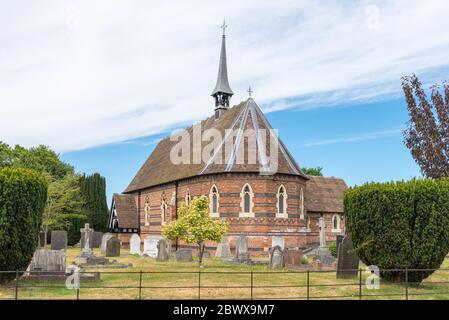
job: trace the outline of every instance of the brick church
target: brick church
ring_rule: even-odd
[[[129,245],[130,236],[134,233],[139,233],[142,243],[146,237],[160,236],[163,225],[176,219],[178,207],[183,203],[189,203],[193,197],[204,195],[208,197],[211,217],[224,220],[229,224],[227,239],[234,249],[236,239],[242,234],[247,236],[249,248],[254,254],[266,252],[272,245],[273,237],[282,237],[286,247],[307,247],[319,244],[319,218],[323,216],[326,227],[326,240],[331,241],[345,232],[343,205],[343,193],[347,186],[343,180],[335,177],[317,177],[305,175],[280,139],[274,142],[269,138],[263,139],[257,132],[273,132],[271,125],[255,101],[251,97],[230,108],[230,100],[233,94],[228,80],[225,35],[223,31],[217,83],[212,93],[215,102],[214,115],[185,130],[192,139],[187,147],[189,159],[195,158],[195,149],[207,147],[208,141],[203,136],[212,130],[225,138],[223,142],[215,144],[209,158],[188,162],[175,163],[170,155],[179,142],[167,137],[160,141],[152,153],[123,192],[113,196],[109,221],[109,231],[118,234],[123,246]],[[268,157],[277,164],[273,172],[266,171]],[[205,250],[213,253],[216,243],[208,243]],[[237,150],[247,150],[247,155],[239,156]],[[185,244],[177,243],[176,247],[189,247]],[[202,134],[195,140],[195,130]],[[231,147],[227,149],[226,141],[232,141]],[[230,152],[217,152],[226,149]]]

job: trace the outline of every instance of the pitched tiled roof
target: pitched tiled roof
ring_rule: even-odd
[[[343,194],[347,187],[347,186],[343,179],[332,177],[327,177],[309,176],[310,180],[307,180],[305,204],[307,211],[325,213],[323,212],[344,213],[343,200]]]
[[[121,228],[139,228],[139,224],[137,214],[137,210],[136,199],[134,195],[119,194],[115,193],[113,196],[113,204],[115,208],[120,229]]]
[[[235,139],[235,144],[238,145],[237,141],[244,143],[245,151],[248,147],[248,140],[242,135],[243,129],[267,129],[267,137],[264,141],[254,136],[259,151],[262,147],[266,151],[258,153],[255,164],[248,164],[246,150],[244,164],[235,163],[235,153],[230,153],[229,157],[225,158],[227,154],[223,143],[219,153],[212,155],[208,161],[195,164],[173,164],[170,158],[170,151],[179,141],[171,141],[169,136],[160,142],[138,172],[124,192],[128,193],[141,189],[195,176],[206,174],[228,172],[259,172],[263,158],[264,153],[269,157],[270,153],[268,130],[273,129],[258,106],[253,99],[249,99],[229,109],[216,120],[213,116],[201,122],[201,132],[212,128],[217,129],[225,140]],[[280,139],[279,138],[278,167],[277,173],[300,175],[307,179]],[[226,135],[226,129],[232,129],[238,133],[235,138]],[[193,159],[193,144],[191,140],[190,151],[191,155],[190,159]],[[212,141],[202,141],[202,147],[209,145]],[[192,137],[193,126],[186,130]],[[221,164],[217,161],[221,155]]]

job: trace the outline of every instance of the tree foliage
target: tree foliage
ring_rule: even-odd
[[[47,182],[42,176],[31,170],[16,168],[0,168],[0,270],[6,271],[25,270],[28,266],[31,260],[37,245],[39,231],[42,221],[42,216],[46,202],[47,194]],[[15,274],[0,274],[0,283],[6,282],[15,277]]]
[[[382,269],[438,269],[449,251],[449,179],[432,180],[428,179],[416,179],[408,182],[372,183],[348,189],[345,194],[344,201],[346,220],[350,237],[361,260],[367,265],[375,265]],[[420,282],[434,272],[430,271],[409,271],[408,278],[410,282]],[[382,272],[381,276],[387,280],[394,281],[405,281],[405,272]]]
[[[314,167],[316,168],[308,167],[302,167],[301,170],[304,174],[312,176],[323,176],[322,172],[323,168],[321,167]]]
[[[410,117],[407,128],[404,132],[404,140],[405,144],[410,150],[413,157],[421,169],[424,176],[432,178],[449,177],[449,83],[445,83],[441,86],[436,85],[431,88],[431,96],[429,100],[419,80],[415,75],[403,78],[402,85],[405,96]]]
[[[205,241],[220,241],[222,236],[227,233],[227,224],[220,220],[215,220],[210,217],[209,210],[208,198],[204,196],[199,197],[194,197],[194,198],[189,206],[182,204],[178,210],[178,219],[164,226],[162,230],[163,235],[168,239],[173,241],[180,240],[192,244],[197,244],[199,247],[199,263],[201,264],[204,251],[204,245]]]
[[[87,214],[88,220],[92,226],[95,230],[105,232],[107,229],[108,214],[109,214],[106,197],[106,182],[104,177],[97,173],[91,175],[83,175],[80,180],[81,192],[85,200],[84,210]]]

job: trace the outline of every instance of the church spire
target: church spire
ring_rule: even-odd
[[[225,30],[227,26],[224,20],[222,27],[223,31],[220,57],[218,75],[216,85],[211,95],[215,98],[215,114],[217,119],[223,111],[229,107],[229,101],[233,94],[233,92],[229,84],[227,72],[226,44],[225,41],[226,36],[225,34]]]

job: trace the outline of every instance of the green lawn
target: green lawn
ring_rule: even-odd
[[[307,272],[272,271],[263,265],[252,266],[235,264],[212,258],[205,259],[205,266],[199,275],[197,262],[176,262],[173,258],[167,262],[157,262],[151,258],[145,258],[124,253],[117,260],[122,263],[132,263],[134,267],[124,269],[90,268],[85,271],[98,271],[102,272],[100,281],[82,281],[79,295],[79,299],[150,299],[198,299],[199,295],[201,299],[250,299],[252,294],[253,299],[307,299],[307,281],[310,285],[308,294],[310,299],[359,299],[359,279],[336,279],[335,272],[310,272],[307,280]],[[22,279],[19,282],[18,299],[77,299],[77,291],[66,289],[64,282],[34,281]],[[449,299],[449,259],[446,259],[441,269],[425,280],[420,286],[408,286],[409,299]],[[405,299],[406,286],[381,282],[379,290],[369,290],[363,285],[362,287],[363,299]],[[0,288],[0,299],[15,299],[15,288]],[[67,264],[71,263],[75,256],[79,254],[79,248],[69,248]],[[377,297],[364,295],[382,295],[386,296]],[[367,275],[363,273],[363,284]],[[142,289],[137,288],[142,281]],[[201,282],[201,291],[197,288]],[[141,275],[139,271],[148,272]]]

